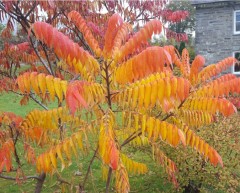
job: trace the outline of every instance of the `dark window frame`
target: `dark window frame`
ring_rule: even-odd
[[[234,64],[232,67],[232,72],[233,74],[237,74],[240,75],[240,51],[236,51],[234,52],[233,53],[233,57],[239,60],[237,68]],[[235,55],[238,54],[238,56]]]
[[[238,13],[239,17],[240,17],[240,10],[235,10],[233,15],[234,19],[233,17],[234,24],[233,25],[233,30],[234,34],[240,34],[240,27],[239,28],[239,30],[236,30],[237,24],[237,22],[239,26],[240,26],[240,20],[239,18],[239,22],[236,17]]]

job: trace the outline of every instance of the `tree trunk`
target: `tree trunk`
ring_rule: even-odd
[[[106,185],[106,189],[105,193],[109,193],[110,189],[109,191],[110,187],[111,180],[112,170],[112,169],[113,168],[109,167],[108,176]]]
[[[197,184],[197,185],[193,183],[195,182],[191,181],[190,181],[188,185],[184,187],[184,189],[183,193],[200,193],[200,190],[199,189],[201,188],[201,184]]]
[[[39,177],[40,178],[37,182],[35,190],[35,193],[40,193],[42,189],[42,187],[44,183],[45,177],[46,179],[46,174],[45,173],[41,173]]]

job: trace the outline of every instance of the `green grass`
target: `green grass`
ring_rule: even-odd
[[[145,175],[136,175],[138,176],[129,175],[130,182],[131,188],[131,192],[143,193],[147,192],[152,193],[168,192],[172,193],[176,192],[172,185],[168,182],[166,178],[167,176],[163,169],[155,164],[151,157],[139,148],[129,147],[127,152],[133,159],[140,162],[146,163],[150,171]],[[4,112],[5,111],[12,112],[23,117],[33,109],[44,109],[34,102],[30,100],[27,106],[20,106],[20,101],[22,97],[12,93],[4,94],[0,94],[0,111]],[[90,159],[92,158],[93,152],[90,152],[90,154],[86,156],[81,155],[77,158],[73,157],[73,161],[72,165],[66,168],[60,173],[63,178],[70,182],[74,182],[76,186],[79,182],[83,182],[84,176],[85,176]],[[105,188],[105,182],[102,178],[101,167],[101,163],[97,158],[93,163],[91,171],[85,188],[88,193],[99,193],[104,192]],[[5,180],[0,178],[0,193],[7,193],[30,192],[34,192],[36,180],[27,180],[19,185],[14,181]],[[70,192],[71,188],[65,185],[61,185],[56,179],[56,175],[47,175],[43,188],[42,193],[59,192]],[[21,140],[18,144],[17,149],[20,155],[23,166],[23,170],[26,175],[36,175],[36,168],[26,163],[24,158],[23,151],[23,146]],[[220,193],[224,193],[220,191],[213,191],[211,187],[208,187],[209,192]],[[76,176],[74,175],[76,171],[79,171],[83,174],[80,176]],[[48,106],[51,108],[57,107],[56,102]],[[16,174],[14,173],[4,173],[4,175],[9,175],[15,177]],[[112,182],[112,188],[111,192],[114,192],[114,182]],[[39,148],[37,154],[38,154],[44,150]],[[61,169],[60,163],[58,163],[59,172]],[[74,186],[73,188],[73,193],[75,191]],[[124,148],[123,151],[127,151]]]
[[[162,192],[170,192],[167,190],[172,190],[172,186],[166,179],[166,175],[163,171],[161,167],[156,166],[149,156],[146,156],[145,153],[136,149],[132,148],[132,152],[131,154],[135,160],[141,161],[144,163],[149,163],[149,167],[150,171],[145,175],[130,176],[131,191],[140,193],[149,192],[155,193]],[[23,106],[20,105],[20,101],[23,97],[12,93],[5,93],[0,95],[0,112],[12,112],[23,117],[28,113],[34,109],[38,109],[43,110],[43,108],[30,99],[28,104]],[[66,168],[60,173],[63,178],[70,182],[74,182],[77,186],[78,183],[83,181],[90,160],[93,154],[93,151],[87,156],[80,155],[78,158],[74,158],[72,165]],[[93,163],[92,167],[86,187],[87,192],[104,192],[105,188],[105,182],[102,178],[101,163],[97,158]],[[33,192],[36,184],[36,180],[27,180],[19,185],[14,181],[5,180],[0,178],[0,192],[6,193],[10,192],[14,193],[21,192]],[[62,185],[56,181],[56,176],[47,175],[42,192],[46,193],[58,191],[63,191],[70,192],[69,187]],[[35,166],[32,166],[25,162],[23,152],[23,146],[22,142],[19,142],[17,148],[20,155],[23,166],[22,168],[26,176],[31,175],[35,175],[36,171]],[[76,171],[79,171],[83,174],[80,176],[76,176],[74,175]],[[17,174],[13,173],[4,173],[4,175],[8,175],[13,177]],[[56,103],[50,105],[50,108],[58,107]],[[59,164],[59,172],[61,169],[60,162]],[[112,186],[114,189],[114,182],[112,182]]]
[[[29,103],[26,105],[22,105],[21,106],[20,101],[23,97],[14,93],[3,93],[5,94],[0,94],[0,111],[3,112],[13,112],[17,115],[24,117],[26,114],[35,109],[44,110],[43,108],[31,99],[29,99]],[[57,103],[55,102],[56,103],[52,103],[48,106],[51,110],[51,108],[57,107]]]

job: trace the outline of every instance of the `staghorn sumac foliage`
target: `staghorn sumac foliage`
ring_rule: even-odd
[[[0,151],[5,157],[0,160],[0,178],[9,179],[8,172],[21,171],[23,158],[19,156],[16,146],[19,138],[23,143],[26,160],[35,166],[37,175],[31,176],[16,177],[17,181],[32,178],[37,179],[36,192],[40,192],[45,178],[56,176],[59,181],[68,185],[70,191],[74,186],[78,192],[84,191],[93,161],[102,164],[103,175],[106,181],[106,192],[110,192],[111,178],[115,178],[115,192],[126,193],[130,191],[130,175],[142,175],[148,173],[148,164],[134,159],[128,152],[130,146],[145,146],[146,152],[153,156],[153,160],[164,167],[170,181],[178,188],[179,182],[177,178],[178,166],[175,162],[175,157],[169,157],[164,147],[169,146],[176,151],[186,152],[186,146],[197,152],[202,162],[195,162],[196,165],[209,162],[213,166],[220,170],[220,166],[225,166],[221,156],[211,142],[198,135],[197,130],[202,126],[206,126],[218,120],[217,117],[228,117],[236,112],[236,107],[226,98],[231,94],[240,94],[239,85],[240,79],[232,75],[220,76],[222,72],[235,63],[235,59],[230,57],[204,68],[204,58],[197,56],[194,61],[190,63],[188,50],[184,49],[181,56],[173,46],[157,47],[148,46],[148,42],[152,35],[161,33],[163,26],[159,20],[155,19],[148,22],[137,32],[133,34],[131,25],[127,23],[116,13],[109,18],[104,37],[103,49],[78,11],[71,11],[64,16],[68,25],[75,25],[75,30],[81,32],[80,37],[85,40],[80,45],[49,22],[37,21],[30,24],[25,16],[23,25],[29,33],[29,42],[35,54],[47,71],[43,72],[36,70],[18,73],[13,79],[16,86],[14,92],[32,99],[42,106],[45,110],[34,110],[28,113],[21,121],[14,119],[14,126],[8,121],[1,125],[1,136]],[[80,162],[93,154],[89,162],[83,179],[76,184],[76,180],[70,181],[61,178],[61,172],[68,169],[70,165]],[[8,2],[6,14],[11,13],[11,5],[13,10],[19,5],[14,2]],[[48,109],[44,103],[56,101],[58,108]],[[41,2],[42,5],[49,5],[54,10],[58,3],[52,2],[48,4]],[[173,72],[174,67],[180,70],[180,76],[175,76]],[[12,163],[15,157],[17,168]],[[107,4],[111,8],[113,4]]]
[[[240,146],[239,141],[239,114],[235,114],[229,118],[219,117],[217,124],[216,122],[203,127],[196,131],[198,135],[203,137],[205,140],[213,145],[223,157],[224,167],[222,168],[212,168],[210,164],[200,157],[196,152],[189,148],[184,151],[174,151],[165,144],[162,143],[166,152],[171,158],[175,158],[178,169],[177,178],[181,186],[180,189],[181,192],[209,192],[209,188],[213,192],[228,192],[230,193],[239,192],[239,186],[240,178],[238,174],[239,168],[239,164],[238,164],[240,156],[239,149]],[[197,161],[201,164],[196,164]]]

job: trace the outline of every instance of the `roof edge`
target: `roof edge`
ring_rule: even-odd
[[[235,0],[191,0],[191,4],[194,5],[208,4],[219,3],[223,3],[234,2],[238,2]]]

